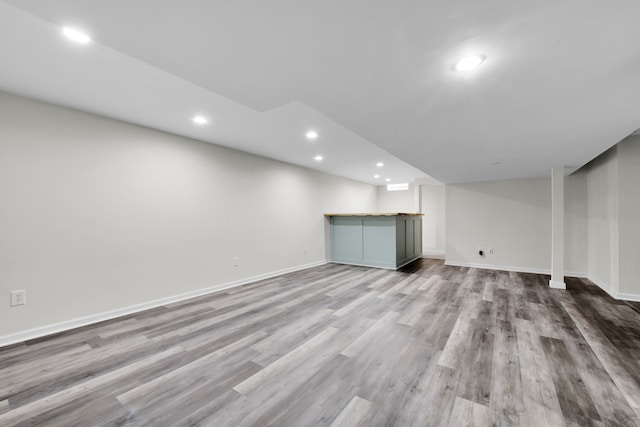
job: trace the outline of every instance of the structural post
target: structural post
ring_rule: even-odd
[[[552,237],[551,241],[552,245],[551,258],[551,279],[549,282],[550,288],[561,289],[566,289],[566,285],[564,279],[564,166],[554,166],[551,171],[552,201]]]
[[[422,185],[415,182],[414,185],[414,209],[416,213],[423,213],[422,210]]]

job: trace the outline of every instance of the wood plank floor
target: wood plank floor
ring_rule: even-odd
[[[586,280],[567,278],[567,291],[549,289],[548,276],[444,266],[442,261],[422,259],[397,272],[331,264],[266,280],[0,350],[0,426],[91,426],[108,425],[149,426],[470,426],[640,426],[640,304],[615,301]]]

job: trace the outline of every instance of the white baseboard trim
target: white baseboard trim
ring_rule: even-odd
[[[602,280],[592,275],[587,275],[587,278],[597,286],[603,290],[612,297],[617,300],[624,300],[629,301],[640,302],[640,295],[636,294],[621,293],[614,290],[607,284]]]
[[[549,279],[549,284],[550,288],[557,289],[565,290],[566,288],[566,284],[565,282],[561,282],[550,280]]]
[[[565,272],[565,277],[573,277],[586,278],[599,287],[616,300],[622,300],[640,302],[640,295],[638,294],[621,293],[613,290],[610,286],[603,281],[589,274],[581,272]],[[550,275],[551,271],[546,269],[538,269],[504,266],[473,263],[466,263],[446,260],[445,265],[464,267],[487,269],[540,274]],[[566,284],[562,282],[555,282],[549,281],[550,287],[557,289],[566,289]]]
[[[385,266],[365,263],[357,263],[338,261],[332,260],[334,261],[327,261],[336,264],[345,265],[349,265],[361,267],[377,268],[382,269],[395,271],[413,262],[422,256],[418,256],[408,260],[394,268],[394,267]]]
[[[588,275],[587,278],[589,280],[597,286],[599,287],[610,295],[615,298],[612,293],[613,292],[609,285],[607,284],[603,281],[596,277],[592,275]]]
[[[370,264],[357,264],[348,262],[334,261],[329,261],[330,263],[335,264],[344,265],[348,265],[357,267],[361,267],[374,268],[392,271],[394,271],[398,269],[396,268],[386,266],[382,266]]]
[[[616,293],[617,297],[613,297],[619,300],[623,300],[636,302],[640,302],[640,295],[638,294],[620,293]]]
[[[438,259],[440,259],[444,260],[445,258],[445,253],[444,251],[440,251],[428,250],[423,248],[422,255],[423,258]]]
[[[281,275],[327,264],[328,260],[320,261],[267,273],[188,292],[159,299],[83,317],[72,319],[54,324],[35,328],[7,335],[0,336],[0,348],[6,346],[62,332],[100,322],[135,313],[161,306],[177,302],[250,283],[275,277]]]
[[[469,263],[445,260],[445,265],[485,269],[490,269],[494,270],[518,272],[551,275],[551,269],[542,269],[521,267],[517,267],[496,265],[476,263]],[[565,277],[572,277],[587,278],[587,273],[566,271],[565,273]]]
[[[485,264],[475,263],[469,263],[453,261],[445,260],[445,265],[485,269],[519,272],[539,274],[550,274],[550,270],[544,269],[506,266]]]
[[[583,278],[587,278],[588,276],[588,274],[584,272],[565,272],[565,277],[572,277]]]

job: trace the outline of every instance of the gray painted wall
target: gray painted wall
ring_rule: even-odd
[[[640,156],[640,136],[626,138],[565,180],[565,273],[587,276],[616,298],[640,300]],[[448,185],[446,205],[447,239],[447,261],[453,264],[473,265],[530,271],[548,271],[550,267],[550,179],[528,179]],[[476,253],[478,246],[493,247],[494,253],[481,257]]]
[[[619,252],[619,290],[621,294],[634,294],[640,296],[640,136],[635,136],[626,139],[618,145],[619,165],[618,189],[619,203]]]
[[[7,299],[0,303],[0,336],[160,299],[222,284],[325,261],[327,244],[325,212],[415,211],[415,191],[390,193],[386,190],[201,142],[15,96],[0,92],[0,293]],[[448,262],[529,270],[548,270],[550,265],[550,179],[530,179],[423,187],[424,247],[444,250],[445,223]],[[640,137],[628,138],[567,180],[565,194],[566,271],[587,274],[602,286],[620,295],[640,296],[640,190]],[[27,289],[27,306],[8,308],[9,290]],[[483,258],[476,254],[478,246],[495,250]],[[240,266],[233,266],[233,257],[240,257]]]
[[[534,179],[509,180],[447,185],[446,212],[446,234],[447,238],[446,255],[447,262],[462,265],[473,265],[515,270],[549,272],[551,259],[551,178]],[[586,275],[587,269],[586,255],[587,231],[586,178],[582,175],[565,177],[565,269],[568,274]],[[478,247],[485,248],[485,256],[478,255]],[[491,247],[494,253],[488,253]]]
[[[0,325],[0,336],[121,308],[234,281],[324,261],[326,257],[324,212],[375,211],[377,196],[375,187],[217,146],[0,92]],[[9,290],[26,289],[27,305],[9,308]],[[233,266],[233,257],[240,257],[240,266]]]
[[[408,190],[394,191],[388,191],[386,185],[377,186],[377,212],[383,213],[386,212],[393,212],[416,213],[414,188],[414,184],[410,184]]]
[[[424,213],[422,225],[423,225],[423,251],[425,255],[440,258],[445,258],[446,240],[446,220],[445,205],[446,195],[445,186],[441,184],[426,184],[422,186],[422,212]]]
[[[587,176],[589,208],[588,220],[589,224],[588,263],[589,277],[613,295],[623,298],[640,300],[640,136],[630,136],[591,162],[583,170]]]
[[[593,161],[583,169],[587,177],[588,199],[588,273],[590,278],[598,283],[604,284],[617,292],[619,291],[618,284],[617,263],[613,258],[617,259],[618,241],[618,172],[617,147],[613,147]]]
[[[496,266],[512,269],[527,270],[548,270],[550,266],[551,208],[550,179],[527,179],[446,185],[446,233],[447,237],[446,254],[447,261],[454,264]],[[478,255],[477,251],[480,246],[485,249],[485,256]],[[493,254],[488,253],[489,248],[493,248]]]

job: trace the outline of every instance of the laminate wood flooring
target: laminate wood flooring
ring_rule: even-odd
[[[330,264],[242,286],[94,325],[0,349],[0,426],[90,426],[113,425],[138,426],[494,426],[640,426],[640,303],[618,302],[584,279],[567,278],[567,291],[549,289],[548,276],[446,266],[439,260],[421,259],[398,271]]]

